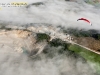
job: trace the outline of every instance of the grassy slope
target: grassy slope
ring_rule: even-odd
[[[95,67],[98,73],[100,74],[100,55],[97,54],[89,51],[79,46],[75,45],[70,45],[68,49],[75,52],[76,53],[80,55],[88,61],[94,63],[95,65]]]

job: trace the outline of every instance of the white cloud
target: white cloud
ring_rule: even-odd
[[[36,6],[34,6],[34,5],[29,8],[21,7],[4,7],[0,6],[2,8],[0,11],[0,20],[9,22],[7,21],[13,22],[17,22],[21,24],[34,23],[46,23],[51,24],[56,26],[57,25],[61,25],[66,27],[75,27],[89,29],[100,29],[100,21],[99,23],[100,15],[100,9],[95,8],[94,6],[85,4],[86,3],[81,3],[82,0],[78,0],[80,1],[78,3],[72,2],[66,2],[63,0],[20,0],[14,0],[14,2],[20,2],[24,1],[30,3],[40,2],[44,2],[44,5]],[[43,57],[42,59],[37,61],[38,60],[33,60],[33,61],[22,55],[23,56],[14,57],[13,55],[15,54],[10,55],[8,54],[4,54],[0,53],[0,75],[62,75],[79,75],[77,74],[86,75],[92,75],[94,72],[91,71],[86,63],[84,65],[82,62],[74,60],[74,59],[67,58],[66,56],[58,56],[52,59],[47,59]],[[83,21],[78,21],[77,23],[77,19],[81,17],[83,17],[88,19],[92,22],[93,26],[91,26],[87,23]],[[7,2],[13,2],[13,0],[2,0],[4,1],[0,1],[0,3]],[[57,48],[52,48],[53,51],[53,49],[55,50]]]
[[[100,9],[98,9],[91,5],[88,5],[84,3],[67,2],[66,2],[63,0],[47,0],[49,1],[45,0],[29,0],[31,1],[25,0],[21,0],[23,1],[27,1],[29,3],[34,2],[32,3],[39,2],[44,2],[44,5],[36,6],[34,6],[34,5],[27,9],[25,7],[21,7],[17,8],[18,7],[12,8],[13,7],[8,8],[7,6],[7,8],[3,7],[1,11],[0,9],[0,17],[1,17],[0,19],[2,20],[15,22],[24,23],[47,23],[55,25],[62,25],[67,27],[71,26],[69,27],[76,27],[90,29],[90,28],[95,29],[100,29],[99,24],[100,26],[99,18],[100,20],[100,13],[99,15]],[[83,21],[78,21],[77,23],[77,19],[81,17],[86,18],[90,20],[92,22],[93,26],[91,26],[87,23]],[[12,0],[9,0],[10,1],[12,2]],[[15,1],[17,2],[19,0]],[[8,1],[6,0],[4,0],[6,1]]]

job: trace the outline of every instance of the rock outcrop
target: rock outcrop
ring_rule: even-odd
[[[0,52],[11,53],[15,53],[16,52],[20,53],[25,52],[30,54],[30,53],[35,51],[37,49],[40,51],[38,52],[38,50],[36,54],[40,52],[41,52],[46,44],[46,42],[38,43],[35,42],[37,41],[35,36],[31,34],[33,33],[32,32],[23,30],[11,30],[9,31],[0,31]]]

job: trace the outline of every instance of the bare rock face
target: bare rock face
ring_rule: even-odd
[[[46,44],[47,43],[43,43],[39,44],[41,43],[36,43],[36,39],[34,35],[31,34],[33,33],[29,31],[19,30],[11,30],[9,31],[0,31],[0,52],[9,53],[13,53],[17,52],[20,53],[25,52],[29,53],[34,52],[34,50],[38,49],[36,54],[42,51],[42,50]]]
[[[29,40],[28,41],[32,41],[30,40],[32,39],[27,39],[28,35],[29,34],[31,33],[29,32],[18,30],[13,30],[11,31],[0,31],[0,43],[2,47],[0,47],[1,49],[0,50],[5,50],[5,52],[11,52],[8,50],[12,50],[10,51],[12,52],[16,51],[22,53],[20,52],[24,52],[23,51],[21,47],[26,46],[25,39]],[[30,43],[28,42],[27,43],[30,45]]]

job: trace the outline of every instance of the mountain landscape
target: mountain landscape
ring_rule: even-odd
[[[0,18],[0,56],[0,75],[100,75],[100,23],[99,21],[100,17],[100,1],[98,0],[47,0],[33,0],[27,1],[29,0],[23,0],[22,3],[26,3],[25,7],[24,5],[20,6],[13,3],[15,6],[10,5],[10,3],[14,1],[10,0],[3,0],[5,1],[0,1],[0,9]],[[92,26],[84,21],[78,21],[76,20],[80,18],[82,17],[86,18],[90,20],[92,24]],[[18,3],[21,1],[17,2]]]

